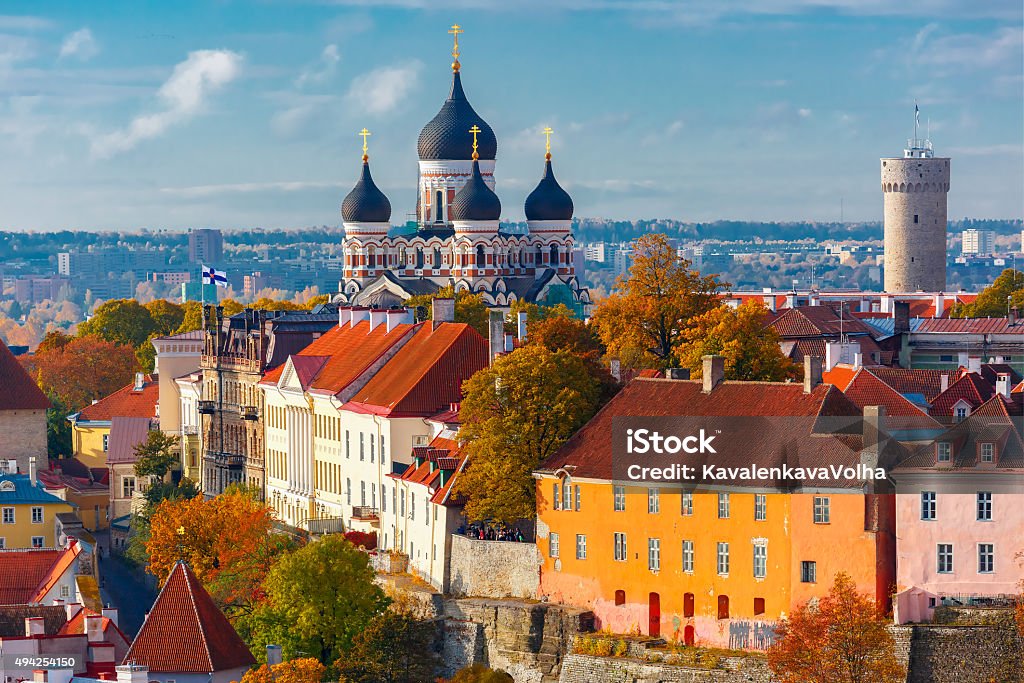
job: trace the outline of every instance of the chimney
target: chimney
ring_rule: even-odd
[[[350,327],[356,327],[361,321],[368,321],[370,318],[370,309],[363,307],[352,307],[350,313]]]
[[[520,311],[517,315],[517,335],[520,342],[522,343],[526,341],[527,331],[527,313],[524,311]]]
[[[939,292],[933,296],[933,305],[935,310],[934,317],[939,319],[943,316],[945,309],[945,297],[943,293]]]
[[[944,373],[940,377],[940,393],[944,392],[948,389],[949,385],[949,375]]]
[[[89,643],[101,642],[104,640],[103,625],[103,615],[87,614],[85,617],[85,632]]]
[[[976,373],[981,373],[981,357],[977,356],[969,356],[968,359],[967,368],[969,372]]]
[[[119,627],[119,616],[117,608],[108,607],[102,608],[101,612],[102,616],[108,618],[114,626]]]
[[[399,325],[404,324],[412,324],[414,321],[414,315],[412,310],[407,308],[401,308],[399,309],[393,309],[386,311],[386,319],[387,331],[389,333]]]
[[[861,454],[861,463],[869,467],[878,467],[882,448],[881,442],[884,436],[885,406],[865,406],[863,420],[863,446]]]
[[[45,626],[43,617],[25,617],[25,637],[42,636],[45,634]]]
[[[690,370],[687,368],[670,368],[666,370],[666,378],[674,380],[690,380]]]
[[[273,666],[282,663],[283,660],[282,649],[281,645],[271,644],[266,645],[266,660],[268,666]]]
[[[706,355],[702,357],[703,365],[702,377],[703,381],[703,393],[709,393],[724,380],[724,357],[715,355]]]
[[[767,294],[763,297],[766,308],[771,312],[776,312],[776,296],[773,294]]]
[[[44,669],[37,669],[33,671],[33,677],[32,679],[33,683],[48,683],[48,671]]]
[[[863,355],[860,351],[854,354],[853,368],[856,369],[860,368],[863,364]]]
[[[145,384],[145,377],[144,373],[138,372],[140,373],[135,373],[135,377],[133,391],[140,391],[144,388]]]
[[[1018,314],[1017,308],[1012,307],[1008,310],[1007,321],[1008,326],[1015,326],[1017,322]]]
[[[379,309],[371,309],[369,312],[370,330],[372,331],[382,324],[386,323],[387,315],[387,311]]]
[[[490,355],[490,359],[492,364],[497,356],[503,352],[504,332],[504,317],[501,311],[494,310],[490,310],[488,321]]]
[[[36,456],[29,456],[29,481],[33,483],[37,483],[36,474]]]
[[[822,381],[822,363],[820,358],[808,355],[804,357],[804,394],[810,394]]]
[[[997,393],[1007,398],[1010,398],[1011,391],[1010,380],[1010,375],[1007,373],[999,373],[997,376],[996,384],[995,388]]]
[[[613,378],[618,382],[622,382],[621,369],[621,363],[619,359],[611,359],[609,371]]]
[[[906,333],[910,331],[909,312],[909,302],[898,301],[893,304],[892,316],[894,320],[894,334]]]
[[[115,667],[118,683],[148,683],[149,677],[148,675],[149,671],[148,666],[136,664],[126,664]]]
[[[66,620],[69,621],[74,618],[83,607],[82,603],[74,602],[70,602],[65,605]]]
[[[515,349],[514,344],[515,336],[511,334],[506,333],[504,336],[504,350],[506,353],[510,353]]]
[[[436,298],[432,300],[432,319],[434,323],[455,322],[455,298]]]
[[[350,324],[351,320],[352,311],[351,307],[343,306],[338,308],[339,320],[339,327],[344,327],[349,324]]]

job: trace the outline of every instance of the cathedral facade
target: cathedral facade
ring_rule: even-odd
[[[501,203],[493,188],[497,141],[493,130],[472,108],[463,90],[458,52],[459,27],[455,26],[451,92],[436,116],[421,131],[418,140],[419,173],[415,229],[398,229],[391,227],[391,202],[372,181],[365,141],[360,178],[341,206],[344,229],[344,272],[336,302],[379,307],[394,307],[415,295],[433,293],[445,286],[480,294],[488,307],[505,308],[520,299],[549,305],[563,303],[583,316],[589,309],[589,293],[576,279],[573,262],[572,200],[555,178],[548,144],[542,178],[525,201],[527,232],[504,231],[500,227]]]

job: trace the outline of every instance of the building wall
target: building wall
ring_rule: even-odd
[[[542,558],[536,544],[501,541],[490,541],[470,538],[460,535],[451,536],[449,592],[457,596],[535,599],[538,591]]]
[[[947,196],[950,182],[949,158],[887,158],[881,160],[881,177],[884,200],[885,288],[886,292],[944,291],[946,287],[945,267],[946,263]]]
[[[56,513],[72,512],[72,506],[64,502],[5,504],[0,496],[0,508],[14,508],[15,520],[13,524],[0,523],[0,538],[4,538],[4,547],[9,549],[22,548],[32,548],[32,537],[43,537],[43,548],[56,548],[55,535]],[[43,520],[37,524],[32,522],[32,507],[43,507]]]
[[[107,455],[108,449],[104,449],[104,437],[107,437],[108,445],[111,426],[109,422],[79,422],[72,425],[72,441],[74,456],[88,467],[107,467]]]
[[[47,448],[46,433],[47,427],[45,410],[6,410],[0,412],[0,447],[0,460],[17,460],[20,473],[29,473],[29,458],[34,456],[38,467],[44,466],[47,458]]]
[[[183,375],[199,370],[200,354],[202,347],[202,340],[185,340],[167,339],[155,341],[154,345],[157,349],[156,371],[158,375],[158,397],[160,428],[165,434],[178,434],[181,425],[180,410],[180,387],[175,380]]]
[[[115,519],[130,514],[133,510],[133,504],[134,496],[124,496],[124,482],[126,478],[135,478],[135,490],[138,491],[143,481],[135,475],[134,464],[116,464],[110,467],[110,482],[111,518]]]

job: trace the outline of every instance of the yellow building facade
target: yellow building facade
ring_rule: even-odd
[[[0,548],[10,549],[21,548],[56,548],[55,529],[57,513],[74,512],[73,505],[45,491],[41,485],[33,483],[27,475],[1,475],[0,480]]]

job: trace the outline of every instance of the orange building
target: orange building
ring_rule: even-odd
[[[739,444],[728,441],[704,462],[771,466],[787,458],[806,466],[874,464],[886,469],[898,454],[898,447],[876,437],[877,420],[861,420],[860,410],[835,387],[820,383],[820,366],[809,368],[804,383],[723,382],[720,359],[706,358],[704,381],[639,378],[629,384],[537,471],[538,542],[543,558],[540,592],[554,602],[584,606],[594,611],[598,626],[618,633],[639,632],[682,642],[760,650],[772,643],[775,623],[799,604],[827,593],[837,571],[849,572],[859,589],[887,608],[895,576],[894,501],[889,489],[887,481],[856,479],[814,489],[764,481],[703,483],[637,481],[622,477],[613,461],[613,421],[629,416],[713,416],[728,433],[726,418],[768,418],[756,435],[739,433]],[[815,433],[825,416],[834,416],[856,427],[841,434]],[[806,435],[792,434],[800,424],[808,426]]]

